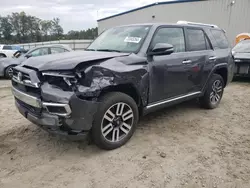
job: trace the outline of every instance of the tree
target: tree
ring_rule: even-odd
[[[60,24],[60,18],[55,18],[52,20],[43,20],[38,18],[34,16],[28,15],[24,12],[15,12],[10,15],[3,17],[0,16],[0,43],[16,43],[37,42],[42,41],[57,40],[66,38],[67,39],[94,39],[97,35],[97,28],[92,28],[85,30],[78,31],[70,30],[67,34],[63,35],[63,29]]]
[[[3,36],[6,41],[10,41],[12,38],[12,37],[11,33],[13,32],[13,28],[11,23],[10,22],[10,18],[9,16],[7,17],[0,17],[0,32],[1,32]]]
[[[42,35],[47,37],[52,31],[52,21],[50,20],[41,20],[40,25],[41,23],[41,29]]]
[[[28,33],[30,37],[31,42],[33,41],[37,41],[37,42],[41,41],[41,31],[40,24],[41,20],[40,19],[33,16],[28,16],[27,19],[29,27],[30,25],[29,29],[29,33]]]
[[[20,42],[21,42],[20,26],[20,24],[19,13],[12,13],[12,15],[10,17],[10,23],[12,24],[13,28],[14,35],[15,35],[17,40]]]
[[[52,34],[56,36],[57,39],[61,39],[60,38],[63,34],[63,29],[60,25],[60,23],[59,25],[60,19],[58,18],[54,18],[52,21]]]

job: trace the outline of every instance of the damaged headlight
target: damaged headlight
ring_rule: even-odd
[[[78,81],[79,76],[78,75],[71,72],[43,72],[42,75],[44,76],[45,80],[46,81],[50,84],[57,86],[64,90],[68,90],[73,88],[70,88],[75,85]]]

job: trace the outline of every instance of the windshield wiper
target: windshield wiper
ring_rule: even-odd
[[[109,52],[119,52],[120,53],[122,51],[110,49],[96,49],[96,51],[100,51]]]

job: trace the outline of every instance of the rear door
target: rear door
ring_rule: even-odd
[[[216,61],[216,55],[206,34],[202,28],[194,27],[186,27],[185,29],[185,33],[187,44],[187,49],[188,53],[186,55],[186,62],[185,64],[187,72],[186,72],[188,80],[190,81],[190,88],[192,85],[191,91],[201,91],[208,76],[214,66],[214,65]]]

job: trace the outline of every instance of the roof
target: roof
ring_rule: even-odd
[[[29,49],[29,50],[33,50],[32,51],[36,49],[42,48],[55,47],[59,47],[64,48],[70,51],[72,50],[69,46],[61,44],[49,44],[47,45],[40,45]]]
[[[183,3],[192,2],[203,1],[205,0],[169,0],[171,1],[159,2],[158,2],[144,6],[137,8],[124,12],[117,14],[107,17],[97,20],[97,22],[98,22],[109,19],[115,17],[119,16],[133,12],[144,9],[155,6],[160,5],[170,4]]]

